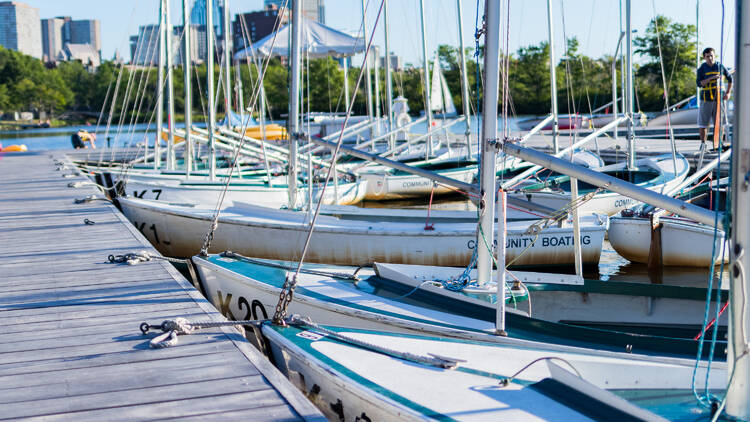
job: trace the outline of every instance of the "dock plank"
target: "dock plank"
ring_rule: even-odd
[[[145,250],[157,254],[144,237],[107,201],[98,200],[80,203],[75,200],[93,195],[100,199],[104,195],[71,166],[58,166],[66,157],[58,152],[50,154],[21,154],[0,156],[0,337],[0,420],[23,418],[51,420],[150,420],[175,418],[220,419],[246,417],[255,420],[324,420],[320,412],[232,327],[212,328],[181,337],[176,347],[154,350],[147,345],[154,334],[144,335],[137,329],[142,321],[157,324],[180,316],[192,321],[224,321],[224,317],[169,263],[160,259],[133,265],[108,263],[108,256]]]

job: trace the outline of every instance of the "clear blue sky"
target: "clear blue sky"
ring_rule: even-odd
[[[76,19],[97,19],[101,21],[103,56],[110,59],[118,48],[122,55],[129,59],[128,36],[136,33],[138,25],[156,22],[158,0],[20,0],[38,8],[41,19],[66,14]],[[580,51],[594,58],[613,53],[620,30],[619,17],[620,2],[624,10],[625,0],[552,0],[557,53],[563,52],[563,30],[568,37],[575,36],[580,40]],[[389,22],[392,50],[407,62],[418,63],[421,59],[419,0],[389,0]],[[547,39],[546,0],[510,0],[510,46],[514,52],[518,47],[537,43]],[[458,44],[455,0],[425,0],[428,55],[432,57],[438,44]],[[696,0],[632,0],[633,28],[642,33],[655,13],[665,15],[676,21],[694,24],[696,19]],[[325,0],[327,25],[356,34],[361,18],[361,0]],[[700,5],[700,23],[699,32],[701,48],[707,45],[715,46],[718,55],[721,36],[721,0],[701,0]],[[725,24],[724,63],[730,67],[734,65],[734,0],[725,0]],[[463,0],[464,33],[466,45],[473,46],[473,34],[477,0]],[[261,9],[263,0],[229,0],[231,14]],[[181,0],[171,0],[173,23],[181,23]],[[368,17],[370,31],[380,0],[365,0],[369,2]],[[376,43],[382,45],[382,24],[376,36]]]

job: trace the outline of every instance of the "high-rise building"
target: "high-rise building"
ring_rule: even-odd
[[[215,35],[218,39],[223,39],[224,17],[223,9],[224,5],[224,1],[214,0],[212,4],[213,8],[213,14],[212,18],[214,27]],[[190,23],[194,25],[206,25],[207,20],[206,17],[206,0],[195,0],[192,7],[190,17]]]
[[[205,62],[207,54],[206,25],[200,25],[192,24],[189,26],[190,44],[190,51],[191,63],[201,63]],[[173,29],[173,49],[177,44],[178,50],[174,52],[174,57],[173,62],[177,65],[182,65],[184,60],[183,58],[184,46],[184,36],[182,36],[183,26],[175,26]]]
[[[302,0],[302,5],[301,5],[303,14],[308,18],[322,24],[325,24],[325,13],[324,0]],[[289,8],[291,8],[290,0],[264,0],[264,6],[274,5],[282,9],[286,2]]]
[[[16,1],[0,2],[0,45],[6,48],[15,50],[34,57],[40,59],[42,58],[42,37],[41,23],[39,18],[38,9]]]
[[[151,24],[139,26],[138,34],[130,37],[131,64],[147,66],[152,65],[157,65],[159,57],[159,25]]]
[[[42,60],[45,62],[52,62],[57,60],[58,55],[62,52],[64,47],[63,32],[63,27],[65,23],[65,19],[60,18],[41,19],[42,41]]]
[[[68,42],[74,44],[88,44],[92,46],[95,51],[101,52],[100,24],[98,20],[74,20],[69,22],[70,28],[70,37]]]
[[[233,43],[235,52],[243,49],[247,44],[246,39],[248,38],[254,43],[272,33],[279,18],[280,9],[275,4],[269,4],[261,11],[246,13],[236,15],[233,24]],[[289,20],[289,14],[285,13],[280,17],[279,27],[287,24]]]
[[[143,66],[153,66],[158,65],[159,55],[159,26],[154,24],[150,24],[139,27],[138,35],[130,36],[131,64]],[[201,63],[205,61],[207,56],[206,35],[206,29],[205,25],[196,25],[192,24],[189,26],[191,39],[191,62],[196,63]],[[182,65],[184,47],[183,26],[174,26],[172,29],[172,61],[174,65],[178,66]]]

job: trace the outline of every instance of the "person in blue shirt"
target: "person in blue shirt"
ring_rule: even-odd
[[[725,100],[729,99],[732,88],[732,77],[725,67],[721,64],[715,61],[715,50],[709,47],[703,50],[702,54],[704,61],[697,70],[696,81],[697,85],[700,89],[701,103],[697,122],[701,141],[701,152],[705,147],[705,143],[707,135],[707,129],[715,119],[717,102],[722,99]],[[727,79],[727,88],[723,95],[721,93],[721,74]]]

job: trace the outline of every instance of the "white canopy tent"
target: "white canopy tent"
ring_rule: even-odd
[[[348,57],[365,51],[364,39],[351,36],[321,24],[317,22],[303,17],[302,24],[301,50],[311,57]],[[253,48],[263,56],[271,55],[289,57],[289,47],[287,42],[290,38],[291,25],[285,25],[276,34],[272,33],[252,45],[238,51],[234,55],[234,59],[244,59],[248,56],[252,56]]]

